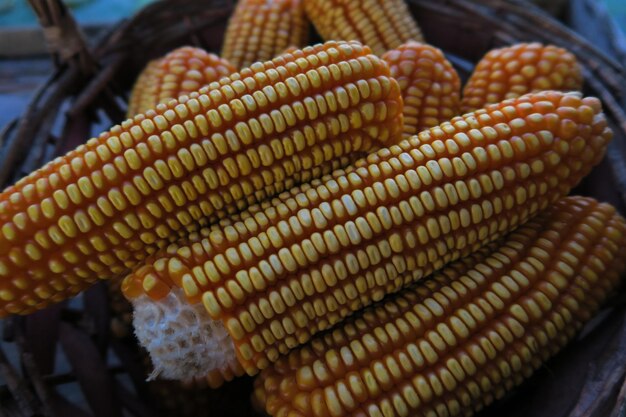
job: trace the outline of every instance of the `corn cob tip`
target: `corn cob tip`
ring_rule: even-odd
[[[404,137],[406,138],[451,119],[460,114],[460,95],[461,83],[457,72],[441,50],[430,45],[415,41],[410,41],[385,53],[382,57],[389,65],[391,74],[398,82],[403,97]]]
[[[204,378],[216,369],[226,371],[230,368],[236,371],[240,368],[237,362],[233,342],[221,321],[212,320],[201,304],[190,304],[181,289],[174,289],[158,302],[156,302],[144,295],[132,300],[134,310],[133,323],[138,340],[149,352],[155,370],[150,377],[175,380],[189,380],[195,377]]]
[[[221,320],[235,343],[237,357],[246,373],[253,375],[321,330],[326,330],[360,308],[426,276],[450,262],[511,231],[567,193],[602,157],[611,134],[597,99],[555,92],[544,92],[504,102],[452,120],[361,159],[350,168],[284,194],[254,212],[241,212],[241,218],[192,244],[182,246],[162,256],[127,277],[125,291],[131,298],[144,294],[158,302],[174,287],[182,289],[190,303],[202,303],[212,320]]]
[[[183,46],[172,51],[160,58],[150,61],[137,79],[130,94],[127,117],[131,118],[136,115],[147,112],[161,104],[165,104],[182,96],[190,94],[211,83],[236,72],[236,68],[225,59],[197,47]]]
[[[177,100],[173,100],[123,122],[27,176],[0,193],[0,315],[29,313],[74,295],[98,281],[125,275],[161,249],[190,233],[300,184],[325,175],[355,157],[373,149],[399,141],[402,128],[402,101],[397,83],[391,77],[386,63],[356,42],[328,42],[254,65]]]
[[[528,93],[549,90],[568,91],[572,90],[576,91],[582,89],[582,69],[574,54],[565,49],[552,45],[545,45],[536,43],[521,43],[510,46],[489,51],[479,62],[463,90],[463,96],[461,104],[463,112],[470,112],[491,103],[496,103],[505,99],[516,98]]]

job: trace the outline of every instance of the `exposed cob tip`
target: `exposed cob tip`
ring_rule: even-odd
[[[134,314],[133,321],[136,336],[141,344],[149,351],[154,368],[151,378],[159,377],[164,379],[185,380],[195,377],[205,378],[217,369],[225,373],[242,374],[241,367],[237,361],[233,342],[221,321],[211,319],[201,304],[190,304],[181,290],[175,289],[157,303],[152,302],[148,297],[144,295],[133,300]]]

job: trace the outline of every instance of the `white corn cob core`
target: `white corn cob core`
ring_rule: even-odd
[[[134,312],[133,323],[139,343],[148,351],[155,369],[148,379],[159,377],[164,379],[185,380],[205,377],[211,371],[230,368],[237,363],[233,342],[221,320],[212,320],[201,303],[189,304],[182,290],[175,288],[163,300],[155,301],[144,295],[133,300]]]

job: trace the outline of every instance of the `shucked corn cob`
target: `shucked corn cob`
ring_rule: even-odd
[[[255,384],[255,399],[273,417],[333,416],[469,416],[517,385],[568,342],[615,288],[626,265],[626,223],[610,205],[579,197],[564,199],[511,234],[499,244],[492,244],[469,257],[448,266],[430,280],[399,293],[349,319],[338,328],[285,357],[261,374]]]
[[[308,36],[308,25],[301,0],[239,0],[226,30],[221,56],[233,63],[237,68],[246,67],[257,61],[266,61],[278,55],[290,46],[303,47],[306,43]]]
[[[159,59],[151,61],[142,72],[136,81],[130,96],[127,114],[129,118],[154,108],[161,103],[166,103],[183,95],[187,95],[237,71],[228,61],[198,48],[186,46],[176,49]]]
[[[390,77],[387,65],[359,43],[329,42],[253,66],[177,102],[173,101],[127,121],[52,162],[5,190],[0,196],[0,316],[10,313],[26,313],[79,292],[95,280],[110,278],[127,272],[147,256],[203,222],[214,221],[260,200],[324,173],[335,166],[337,158],[395,142],[402,131],[402,102],[397,83]]]
[[[611,135],[597,99],[548,91],[508,101],[451,120],[390,148],[380,150],[347,170],[308,185],[302,193],[282,196],[269,207],[220,230],[214,230],[207,238],[154,259],[125,279],[122,288],[135,306],[134,323],[140,342],[149,349],[155,365],[166,378],[183,378],[206,375],[213,386],[244,371],[252,375],[278,358],[279,354],[307,341],[312,335],[335,324],[349,314],[413,282],[510,231],[566,193],[602,158]]]
[[[565,49],[550,45],[544,45],[537,43],[521,43],[512,46],[493,50],[486,54],[479,62],[463,90],[462,108],[463,112],[473,111],[488,104],[500,102],[505,99],[515,98],[528,93],[547,90],[570,91],[579,91],[582,87],[582,70],[574,55]]]
[[[374,53],[380,56],[388,50],[395,48],[410,40],[423,41],[422,33],[407,7],[404,0],[303,0],[306,13],[323,39],[358,40],[371,47]]]
[[[408,137],[414,135],[427,128],[433,127],[450,119],[460,113],[460,80],[455,70],[440,50],[429,45],[416,42],[409,42],[385,53],[382,57],[389,64],[392,77],[398,81],[402,93],[404,104],[403,110],[404,120],[404,136]]]
[[[157,94],[153,92],[150,100],[155,102],[153,106],[151,107],[144,106],[142,103],[147,100],[145,98],[147,90],[152,90],[157,79],[157,75],[160,71],[159,66],[163,58],[160,58],[149,61],[148,63],[138,76],[132,88],[129,98],[126,116],[131,119],[135,114],[143,113],[140,109],[147,107],[146,110],[156,106],[159,102]]]

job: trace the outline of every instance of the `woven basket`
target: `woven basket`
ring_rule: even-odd
[[[256,416],[249,403],[251,378],[241,378],[216,391],[201,387],[186,387],[167,381],[145,382],[150,364],[136,345],[128,326],[129,309],[116,290],[101,283],[80,297],[29,316],[4,319],[2,348],[0,352],[0,416],[157,416],[161,415]],[[219,52],[226,23],[235,2],[224,0],[163,0],[148,7],[115,28],[93,48],[88,48],[75,22],[59,0],[30,0],[38,15],[58,69],[39,90],[21,118],[0,131],[0,185],[8,185],[55,156],[76,146],[123,119],[127,94],[137,74],[147,62],[185,43]],[[535,7],[521,1],[485,0],[407,0],[428,41],[444,50],[461,75],[466,79],[476,61],[489,49],[520,41],[540,41],[565,47],[575,53],[584,66],[585,94],[600,96],[616,136],[605,159],[574,192],[614,203],[622,213],[626,213],[626,70]],[[572,345],[541,369],[532,379],[479,415],[484,416],[618,417],[626,415],[626,296],[620,295],[592,322]]]

